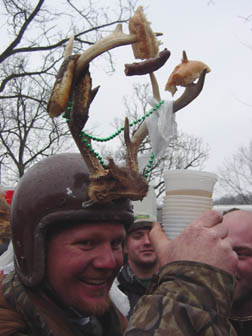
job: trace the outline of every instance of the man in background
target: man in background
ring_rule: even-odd
[[[228,235],[234,250],[238,256],[238,263],[236,275],[237,283],[234,295],[234,300],[232,308],[232,314],[231,321],[236,330],[238,335],[246,336],[247,335],[252,335],[252,212],[237,209],[233,209],[225,214],[223,218],[223,222],[227,227],[229,232]]]
[[[127,260],[121,270],[117,278],[120,290],[128,296],[130,309],[127,316],[130,317],[137,302],[142,295],[144,295],[154,273],[158,272],[158,263],[156,254],[151,244],[149,237],[149,233],[152,227],[152,223],[157,220],[157,211],[156,198],[154,190],[150,185],[148,195],[141,201],[133,202],[134,218],[134,222],[129,228],[124,245],[124,251]]]

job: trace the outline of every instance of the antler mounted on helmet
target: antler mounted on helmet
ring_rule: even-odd
[[[95,58],[105,52],[119,46],[132,44],[133,51],[136,58],[147,59],[147,61],[130,65],[126,65],[126,75],[143,74],[150,73],[154,97],[160,102],[160,96],[157,82],[154,76],[153,72],[162,66],[170,56],[170,52],[166,49],[158,55],[158,48],[160,43],[156,37],[162,33],[153,33],[150,27],[150,24],[144,16],[142,7],[140,6],[130,20],[129,25],[130,34],[124,34],[122,31],[122,25],[117,25],[115,30],[107,37],[99,41],[80,55],[71,55],[71,51],[73,39],[70,39],[67,49],[65,59],[58,73],[56,80],[48,105],[48,112],[51,117],[58,116],[66,110],[66,116],[70,131],[90,171],[90,179],[89,196],[92,201],[107,202],[114,199],[123,198],[128,198],[132,200],[142,200],[148,192],[148,184],[145,178],[139,173],[138,168],[137,155],[139,147],[144,138],[148,135],[148,130],[144,121],[131,140],[129,132],[129,122],[127,118],[125,119],[124,132],[124,136],[126,147],[126,167],[118,167],[114,162],[112,158],[108,159],[108,165],[104,165],[103,161],[99,157],[92,148],[90,137],[87,137],[83,131],[89,115],[89,108],[99,88],[92,89],[92,80],[89,71],[89,63]],[[197,84],[193,84],[185,90],[184,94],[178,100],[174,102],[174,113],[191,102],[201,92],[203,85],[205,76],[205,72],[203,72]]]

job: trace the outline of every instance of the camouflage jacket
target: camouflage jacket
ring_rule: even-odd
[[[38,289],[33,290],[24,287],[14,272],[5,277],[0,276],[0,335],[3,336],[102,336],[106,335],[113,336],[122,336],[123,332],[126,328],[127,322],[126,318],[111,304],[110,309],[102,316],[98,318],[91,316],[84,325],[81,318],[72,312],[70,317],[70,311],[63,310],[61,306],[57,305],[54,300]]]
[[[204,265],[200,263],[187,261],[173,262],[161,269],[158,275],[154,276],[152,283],[145,295],[141,297],[136,306],[127,328],[125,336],[165,336],[169,335],[176,336],[188,335],[213,336],[236,335],[235,331],[228,319],[230,315],[233,291],[234,287],[234,279],[230,274],[208,265]]]

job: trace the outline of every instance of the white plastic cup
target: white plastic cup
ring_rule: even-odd
[[[209,172],[187,170],[181,169],[183,170],[168,170],[164,175],[166,195],[164,199],[162,218],[163,229],[169,238],[174,238],[185,229],[185,227],[199,217],[205,211],[211,209],[213,205],[212,200],[213,189],[218,177],[217,175]]]
[[[193,220],[198,218],[205,210],[206,212],[205,208],[204,210],[200,210],[196,212],[197,211],[192,212],[188,212],[182,211],[180,213],[176,212],[172,212],[168,213],[167,212],[163,214],[163,218],[170,219],[168,220],[177,219],[179,216],[179,221],[182,217],[182,219],[189,218]]]
[[[199,196],[185,195],[179,194],[181,195],[167,195],[165,196],[168,204],[171,203],[192,203],[196,204],[207,203],[211,202],[211,197],[207,196]]]
[[[190,170],[184,169],[179,169],[177,170],[169,170],[164,173],[164,177],[165,185],[166,195],[188,195],[195,196],[212,197],[213,190],[214,186],[217,181],[217,175],[209,172],[197,171]]]
[[[177,214],[186,213],[198,213],[203,211],[207,208],[211,209],[211,205],[207,205],[203,206],[197,207],[192,207],[186,206],[188,207],[183,206],[179,207],[167,207],[164,209],[163,210],[163,214],[167,214],[168,215],[173,213],[177,215]]]
[[[194,209],[196,210],[201,208],[203,209],[208,207],[212,207],[213,205],[212,199],[209,199],[209,202],[201,202],[203,203],[193,202],[190,203],[186,202],[176,202],[172,203],[168,201],[170,200],[165,199],[166,203],[164,204],[163,209],[164,211],[168,211],[182,209],[188,210],[190,209]]]
[[[168,216],[164,216],[164,217],[168,222],[169,220],[169,224],[179,223],[183,223],[182,224],[186,221],[193,221],[199,217],[201,215],[199,214],[193,215],[187,214],[189,215],[185,214],[184,214],[179,216],[178,215]]]

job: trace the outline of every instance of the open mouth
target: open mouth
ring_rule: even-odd
[[[81,279],[81,281],[89,285],[98,286],[104,285],[106,284],[106,280],[102,279]]]

